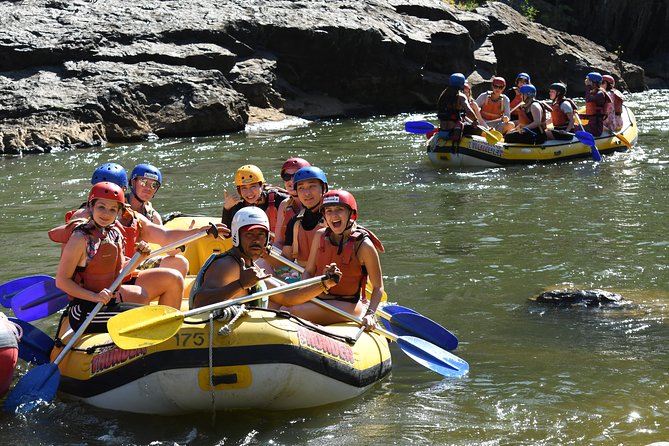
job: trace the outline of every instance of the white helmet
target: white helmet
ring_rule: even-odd
[[[269,234],[270,230],[269,221],[265,212],[259,208],[254,206],[242,207],[238,212],[236,212],[232,220],[231,227],[233,246],[238,248],[240,240],[239,230],[244,227],[251,226],[264,228],[268,232],[267,241],[267,246],[269,246],[270,240]]]

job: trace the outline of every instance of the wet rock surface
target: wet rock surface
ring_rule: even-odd
[[[590,290],[564,289],[562,290],[553,290],[542,293],[535,298],[534,301],[541,304],[546,304],[561,307],[607,307],[616,308],[626,306],[630,306],[632,303],[619,294],[614,293],[598,289]]]

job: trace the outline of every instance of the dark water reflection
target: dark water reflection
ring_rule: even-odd
[[[528,166],[499,169],[450,171],[433,169],[424,155],[423,138],[403,132],[403,122],[424,116],[379,117],[375,119],[324,122],[279,129],[252,129],[245,134],[187,140],[171,140],[36,157],[1,159],[0,241],[5,250],[0,276],[2,281],[34,273],[54,273],[59,249],[48,243],[44,231],[60,222],[63,212],[83,202],[92,168],[106,161],[118,161],[128,167],[146,160],[162,167],[166,181],[157,208],[218,216],[223,200],[223,187],[230,187],[234,170],[249,161],[257,164],[276,184],[282,159],[298,154],[322,166],[333,186],[349,188],[357,197],[362,221],[382,238],[388,251],[382,258],[389,298],[417,310],[451,329],[462,341],[457,353],[472,365],[469,378],[445,381],[393,348],[394,369],[391,376],[362,397],[345,403],[311,410],[279,413],[245,412],[212,414],[167,418],[114,413],[60,400],[25,419],[0,414],[0,434],[4,444],[43,444],[336,445],[385,444],[521,445],[644,444],[669,439],[667,398],[669,334],[667,323],[669,291],[666,261],[668,192],[669,90],[633,95],[629,98],[641,128],[640,145],[631,153],[608,157],[600,164],[584,161],[551,166]],[[546,308],[528,300],[543,290],[572,286],[580,288],[600,288],[624,294],[635,306],[620,309]],[[44,331],[53,330],[56,319],[35,322]]]

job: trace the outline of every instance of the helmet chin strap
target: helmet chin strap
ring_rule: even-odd
[[[134,187],[131,187],[131,191],[133,196],[140,202],[143,204],[145,204],[146,201],[141,199],[136,193]]]

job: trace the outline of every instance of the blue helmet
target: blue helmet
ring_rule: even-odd
[[[591,72],[587,74],[587,79],[588,79],[593,82],[600,83],[601,83],[603,78],[601,74],[598,72]]]
[[[522,72],[518,74],[516,78],[516,83],[519,79],[523,79],[527,81],[527,83],[531,83],[531,79],[529,74],[525,72]]]
[[[458,88],[463,90],[466,80],[465,76],[461,73],[454,73],[450,76],[449,81],[449,86]]]
[[[128,178],[125,169],[120,165],[116,163],[107,163],[98,167],[94,172],[91,179],[91,184],[93,185],[105,181],[113,183],[125,189],[128,185]]]
[[[536,87],[530,84],[526,84],[521,86],[519,90],[521,94],[523,94],[534,97],[536,96]]]
[[[132,170],[131,177],[131,181],[139,177],[144,177],[153,180],[157,181],[162,186],[162,176],[160,170],[154,166],[149,164],[139,164]]]
[[[310,179],[316,179],[320,181],[323,185],[323,193],[328,192],[328,183],[327,178],[324,172],[319,168],[315,166],[310,166],[301,168],[294,174],[293,179],[293,187],[297,192],[297,184],[302,181]]]

